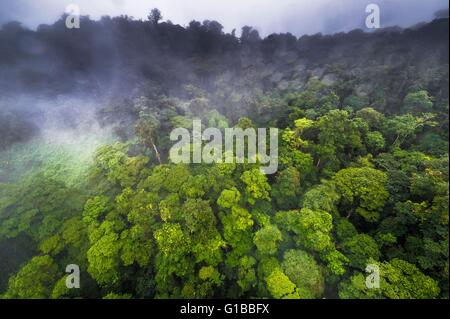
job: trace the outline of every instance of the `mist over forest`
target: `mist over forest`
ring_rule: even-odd
[[[184,27],[164,20],[159,10],[153,10],[146,21],[125,16],[103,17],[97,21],[83,15],[79,29],[66,28],[66,14],[53,24],[41,24],[34,31],[13,20],[0,28],[0,298],[344,298],[448,298],[448,180],[449,30],[448,9],[429,21],[405,28],[391,27],[369,32],[358,29],[344,33],[295,36],[289,33],[273,34],[263,37],[251,25],[227,34],[219,21],[193,21]],[[192,128],[192,119],[201,119],[204,127],[243,128],[277,127],[280,131],[279,168],[276,174],[261,175],[258,164],[171,164],[169,132],[178,127]],[[70,289],[65,285],[67,264],[78,264],[81,270],[81,289]],[[382,284],[377,290],[365,288],[366,265],[378,265]]]

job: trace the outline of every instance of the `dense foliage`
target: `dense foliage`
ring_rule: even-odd
[[[448,19],[437,20],[417,30],[366,34],[355,31],[349,34],[296,38],[291,35],[274,35],[262,40],[252,28],[244,28],[240,40],[234,34],[224,34],[216,21],[193,22],[186,28],[160,21],[155,11],[148,22],[133,21],[126,17],[83,22],[89,26],[80,30],[90,39],[107,25],[120,43],[118,55],[128,56],[122,67],[130,70],[139,65],[146,78],[139,95],[109,103],[96,113],[100,121],[113,127],[113,142],[100,144],[90,158],[83,150],[49,152],[35,140],[19,145],[27,136],[16,137],[12,121],[6,128],[0,125],[1,147],[7,148],[0,155],[0,289],[3,298],[253,298],[448,298],[449,263],[448,152],[448,39],[439,41],[442,32],[448,38]],[[190,127],[193,119],[201,119],[206,127],[278,127],[280,131],[279,169],[275,175],[263,175],[256,164],[173,164],[168,160],[169,134],[174,127]],[[12,24],[0,31],[0,39],[15,43],[12,34],[35,37],[66,53],[64,68],[83,69],[92,60],[83,56],[87,49],[80,48],[76,59],[64,42],[76,40],[60,36],[62,21],[52,26],[41,26],[36,33]],[[367,66],[357,61],[364,52],[352,52],[352,57],[336,55],[336,64],[329,63],[333,54],[324,51],[372,41],[378,49],[379,60]],[[416,47],[419,41],[431,41],[431,47],[421,47],[447,56],[436,65],[413,50],[401,61],[382,67],[384,59],[406,55],[404,46]],[[311,63],[287,79],[290,68],[276,70],[269,76],[277,86],[263,80],[262,60],[271,67],[281,66],[278,56],[292,59],[291,66],[303,57]],[[65,284],[67,264],[78,264],[81,270],[81,289],[68,289]],[[378,265],[380,270],[380,289],[367,289],[365,268],[368,264]],[[127,33],[150,40],[138,44],[153,54],[145,61],[133,51],[138,43],[128,38]],[[257,56],[254,66],[245,58],[238,63],[231,62],[240,53]],[[187,60],[195,70],[174,78],[174,69],[187,67]],[[214,82],[204,80],[230,66],[229,79],[217,75]],[[5,49],[0,54],[13,65],[19,57]],[[355,64],[352,73],[342,68],[353,58]],[[318,61],[327,67],[311,72],[311,67]],[[54,84],[52,89],[65,91],[64,83]],[[158,66],[148,66],[153,55]],[[394,42],[388,54],[385,44]],[[171,52],[171,58],[164,58],[164,52]],[[20,130],[24,121],[14,127]],[[428,74],[419,74],[425,67]]]

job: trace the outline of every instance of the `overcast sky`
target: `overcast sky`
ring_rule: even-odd
[[[140,19],[145,19],[151,8],[157,7],[163,12],[164,21],[168,19],[177,24],[186,25],[193,19],[201,21],[206,19],[219,21],[228,33],[235,28],[239,30],[243,25],[250,25],[255,27],[264,35],[276,32],[290,32],[298,36],[303,34],[326,33],[332,33],[350,30],[356,28],[363,28],[366,15],[365,8],[368,3],[375,3],[380,6],[382,27],[397,25],[407,27],[419,22],[431,20],[437,10],[448,8],[448,0],[47,0],[0,0],[0,24],[13,20],[19,21],[28,27],[33,28],[42,23],[52,23],[63,13],[67,5],[71,3],[78,4],[83,15],[90,15],[92,19],[97,19],[103,15],[110,15],[114,16],[124,14]]]

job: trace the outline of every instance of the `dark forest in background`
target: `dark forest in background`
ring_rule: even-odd
[[[33,32],[12,21],[0,29],[0,231],[0,290],[5,298],[224,298],[448,298],[448,129],[449,31],[448,18],[441,18],[406,29],[390,28],[368,33],[358,29],[347,33],[296,37],[291,34],[274,34],[262,39],[252,26],[227,34],[217,21],[192,22],[185,27],[162,21],[159,11],[153,10],[146,22],[123,16],[94,21],[83,16],[80,29],[66,29],[64,16],[53,25],[41,25]],[[262,176],[256,164],[173,165],[168,160],[170,130],[177,127],[189,128],[197,117],[208,127],[278,127],[280,131],[279,173]],[[58,101],[73,97],[91,101],[83,107],[83,112],[91,112],[101,128],[110,129],[112,142],[99,146],[87,166],[69,172],[61,154],[51,165],[28,154],[15,163],[16,148],[25,145],[38,154],[42,148],[34,140],[46,130],[42,122],[49,110],[33,101]],[[65,265],[81,265],[82,289],[65,288]],[[381,289],[365,288],[366,264],[377,264],[381,272]],[[61,127],[77,127],[77,114],[63,111]]]

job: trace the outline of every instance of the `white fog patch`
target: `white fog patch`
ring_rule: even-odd
[[[22,98],[17,106],[23,114],[33,120],[39,131],[33,138],[25,142],[13,144],[10,148],[0,152],[0,182],[11,182],[34,172],[40,171],[63,178],[68,184],[74,184],[82,182],[89,167],[92,163],[96,149],[102,145],[112,142],[114,139],[111,127],[102,127],[96,119],[97,102],[72,98],[60,98],[53,100]],[[24,100],[30,104],[23,104]]]

